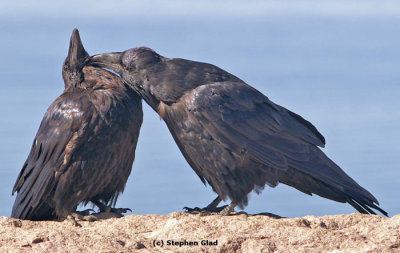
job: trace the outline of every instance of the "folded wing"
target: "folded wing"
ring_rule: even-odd
[[[17,179],[13,189],[13,193],[18,192],[12,211],[12,217],[24,219],[48,219],[55,218],[54,208],[54,204],[51,199],[54,194],[54,191],[60,177],[69,166],[74,153],[76,149],[84,140],[83,136],[87,135],[85,125],[82,121],[83,108],[89,104],[82,104],[86,99],[67,99],[63,97],[59,97],[48,109],[42,121],[37,134],[35,138],[29,155]]]
[[[375,205],[378,201],[366,190],[360,186],[322,152],[317,146],[324,146],[325,142],[324,138],[311,123],[307,121],[300,116],[272,102],[262,94],[253,88],[243,83],[224,82],[204,85],[194,90],[190,99],[185,100],[187,108],[213,137],[225,146],[225,148],[236,154],[247,154],[253,160],[270,168],[275,168],[278,172],[279,181],[292,186],[308,194],[314,193],[327,198],[342,202],[348,202],[360,212],[373,213],[370,207],[377,209],[385,214],[387,213]]]

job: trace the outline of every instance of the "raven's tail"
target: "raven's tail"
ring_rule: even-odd
[[[331,160],[317,147],[312,147],[310,150],[310,159],[307,161],[300,161],[288,160],[289,166],[287,170],[280,170],[278,177],[279,182],[289,185],[307,194],[312,195],[313,193],[325,198],[344,203],[348,203],[361,213],[376,214],[373,209],[377,210],[387,217],[388,213],[379,207],[379,203],[375,197],[369,192],[358,184],[351,178],[337,165]]]

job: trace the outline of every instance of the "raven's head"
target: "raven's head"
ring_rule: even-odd
[[[135,76],[141,70],[143,70],[152,65],[157,63],[161,60],[161,56],[151,49],[146,47],[137,47],[139,48],[134,48],[121,52],[117,52],[100,54],[92,56],[89,64],[111,70],[117,73],[124,79],[129,76],[130,77]],[[136,76],[137,78],[141,77]]]
[[[89,58],[88,54],[85,50],[83,46],[80,38],[78,29],[75,28],[72,33],[70,41],[70,45],[68,55],[65,60],[63,66],[62,73],[65,84],[65,88],[72,87],[77,87],[83,80],[83,74],[82,69]]]
[[[151,82],[151,78],[157,78],[157,70],[153,72],[153,69],[157,64],[161,62],[163,57],[161,56],[151,49],[146,47],[137,47],[139,48],[134,48],[121,52],[105,53],[92,56],[88,64],[97,67],[101,67],[112,71],[120,75],[121,79],[140,95],[149,104],[155,109],[159,103],[160,98],[154,96],[153,92],[155,84]]]

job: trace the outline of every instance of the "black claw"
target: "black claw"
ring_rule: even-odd
[[[198,207],[191,208],[187,207],[184,207],[183,210],[185,210],[185,211],[190,213],[193,212],[197,212],[202,211],[202,209]]]

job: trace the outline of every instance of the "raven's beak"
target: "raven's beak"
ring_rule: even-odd
[[[109,69],[117,73],[121,74],[123,68],[121,64],[121,57],[122,53],[118,52],[114,52],[112,53],[107,53],[95,55],[90,58],[89,64],[95,66],[104,68]]]
[[[75,28],[72,33],[70,41],[70,45],[68,55],[66,60],[71,68],[72,69],[78,68],[82,66],[83,64],[89,57],[88,53],[85,50],[81,41],[78,29]]]

